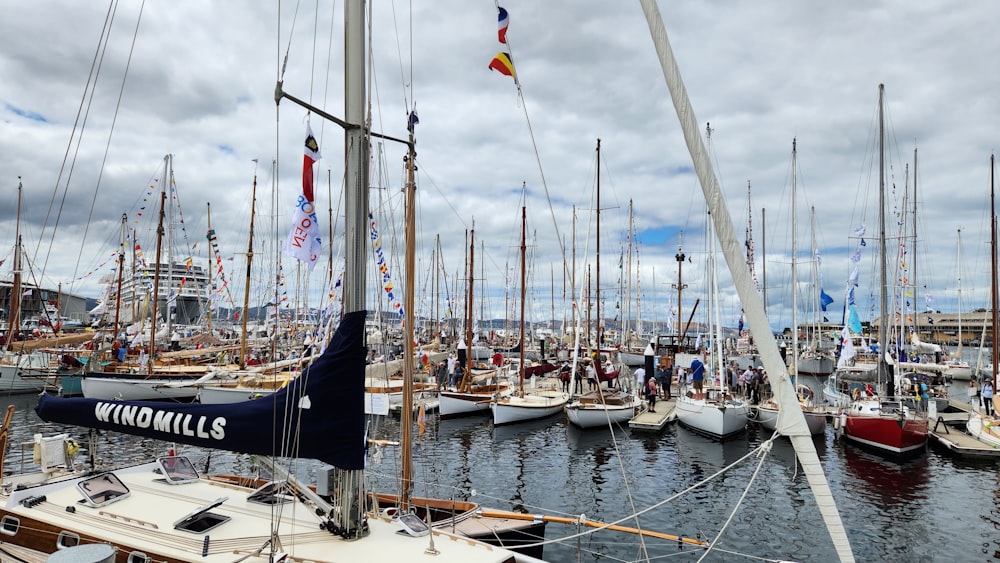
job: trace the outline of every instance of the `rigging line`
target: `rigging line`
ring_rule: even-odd
[[[133,53],[136,42],[145,2],[143,1],[138,15],[130,49],[116,103],[115,111],[110,128],[106,145],[92,199],[91,206],[81,242],[81,251],[86,241],[97,198],[98,193],[108,156],[116,122],[119,113]],[[64,208],[70,181],[80,147],[78,143],[73,159],[74,163],[71,167],[69,176],[65,185],[62,199],[50,242],[49,250],[46,256],[45,264],[43,264],[42,274],[44,278],[45,265],[48,261],[54,239],[55,231]],[[72,276],[75,280],[79,271],[80,262],[83,254],[82,251],[77,257]],[[106,53],[106,44],[101,56],[101,63],[98,68],[103,67],[103,60]],[[87,114],[89,115],[95,89],[88,105]]]
[[[403,85],[403,108],[409,108],[410,106],[406,91],[408,87],[412,88],[413,60],[412,51],[413,53],[412,36],[412,4],[411,2],[410,18],[410,83],[407,83],[404,70],[399,41],[399,36],[395,6],[395,2],[391,3],[392,10],[397,52],[399,61],[401,82]]]
[[[70,182],[86,125],[96,90],[96,85],[102,66],[103,60],[117,8],[117,0],[109,6],[109,12],[106,16],[105,25],[102,31],[85,87],[69,142],[64,157],[42,229],[34,254],[36,261],[44,237],[44,233],[58,192],[63,173],[66,169],[67,163],[78,123],[80,127],[79,136],[76,136],[76,148],[73,154],[62,196],[50,239],[41,275],[44,279],[44,270],[53,247],[55,235],[64,208]],[[88,89],[90,95],[84,112],[84,103],[88,98]],[[83,112],[82,123],[80,116]],[[72,277],[76,278],[76,271]],[[97,189],[95,186],[95,199]]]
[[[91,89],[92,83],[96,83],[95,70],[102,51],[102,45],[105,45],[110,34],[110,27],[116,4],[115,0],[111,1],[109,7],[87,79],[71,132],[53,191],[52,199],[35,248],[34,257],[37,257],[51,211],[66,165],[77,131],[77,126],[81,127],[80,134],[82,136],[83,125],[81,125],[81,116],[88,93]],[[84,124],[87,117],[84,116]]]
[[[617,525],[668,504],[719,477],[751,457],[762,453],[766,446],[769,450],[774,438],[762,443],[751,451],[733,462],[698,482],[636,513],[611,522],[605,522],[600,526],[559,538],[558,540],[549,540],[533,544],[520,545],[521,548],[529,548],[552,543],[560,542],[581,537],[592,535],[611,526]],[[759,470],[759,465],[755,473]]]
[[[729,516],[712,541],[698,560],[699,562],[704,560],[713,549],[735,516],[748,494],[765,461],[773,446],[774,441],[778,438],[779,433],[775,431],[771,438],[762,444],[758,449],[760,459],[743,492],[733,508]]]
[[[279,51],[278,50],[279,59],[282,61],[280,65],[278,83],[283,82],[290,52],[291,40],[295,35],[294,31],[297,21],[297,17],[301,0],[297,0],[295,8],[293,12],[292,23],[291,27],[289,31],[288,41],[286,45],[285,54],[282,60],[280,53],[280,44],[281,20],[281,1],[279,0],[278,5],[277,31],[278,35],[278,39],[277,43]]]

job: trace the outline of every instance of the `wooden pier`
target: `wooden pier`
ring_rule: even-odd
[[[1000,459],[1000,449],[977,439],[961,430],[948,429],[945,424],[942,431],[934,430],[929,432],[930,437],[935,445],[942,447],[958,457],[973,459]]]
[[[967,403],[953,399],[949,399],[949,412],[939,412],[933,427],[929,432],[929,436],[934,444],[959,457],[971,459],[1000,459],[1000,449],[977,438],[965,432],[966,424],[971,414],[971,406]]]
[[[675,406],[676,408],[676,399],[657,401],[654,411],[643,410],[629,421],[629,427],[636,430],[645,431],[659,432],[669,423],[676,421]]]

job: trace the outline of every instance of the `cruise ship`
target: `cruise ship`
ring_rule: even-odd
[[[159,280],[157,310],[157,316],[163,321],[169,314],[171,325],[194,325],[200,321],[203,311],[209,300],[209,281],[207,271],[200,265],[188,265],[184,262],[159,263]],[[157,271],[153,263],[137,268],[131,277],[123,277],[121,288],[121,305],[118,315],[121,323],[130,324],[140,319],[147,318],[151,312],[150,296],[152,295]],[[107,285],[107,306],[101,309],[102,316],[112,322],[115,314],[114,297],[118,279],[113,276],[105,276],[101,281]]]

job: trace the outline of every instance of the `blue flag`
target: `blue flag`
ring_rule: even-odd
[[[820,303],[822,311],[827,311],[827,306],[833,303],[834,299],[830,296],[821,288],[820,293]]]
[[[859,318],[858,314],[854,306],[849,307],[848,325],[851,331],[855,334],[862,334],[862,325]]]

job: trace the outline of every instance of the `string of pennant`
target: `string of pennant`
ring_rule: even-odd
[[[404,311],[401,302],[396,299],[394,288],[391,278],[389,267],[384,255],[380,238],[373,215],[369,212],[370,233],[376,258],[376,265],[382,280],[382,286],[389,300],[391,308],[397,311],[402,321],[404,315]]]

